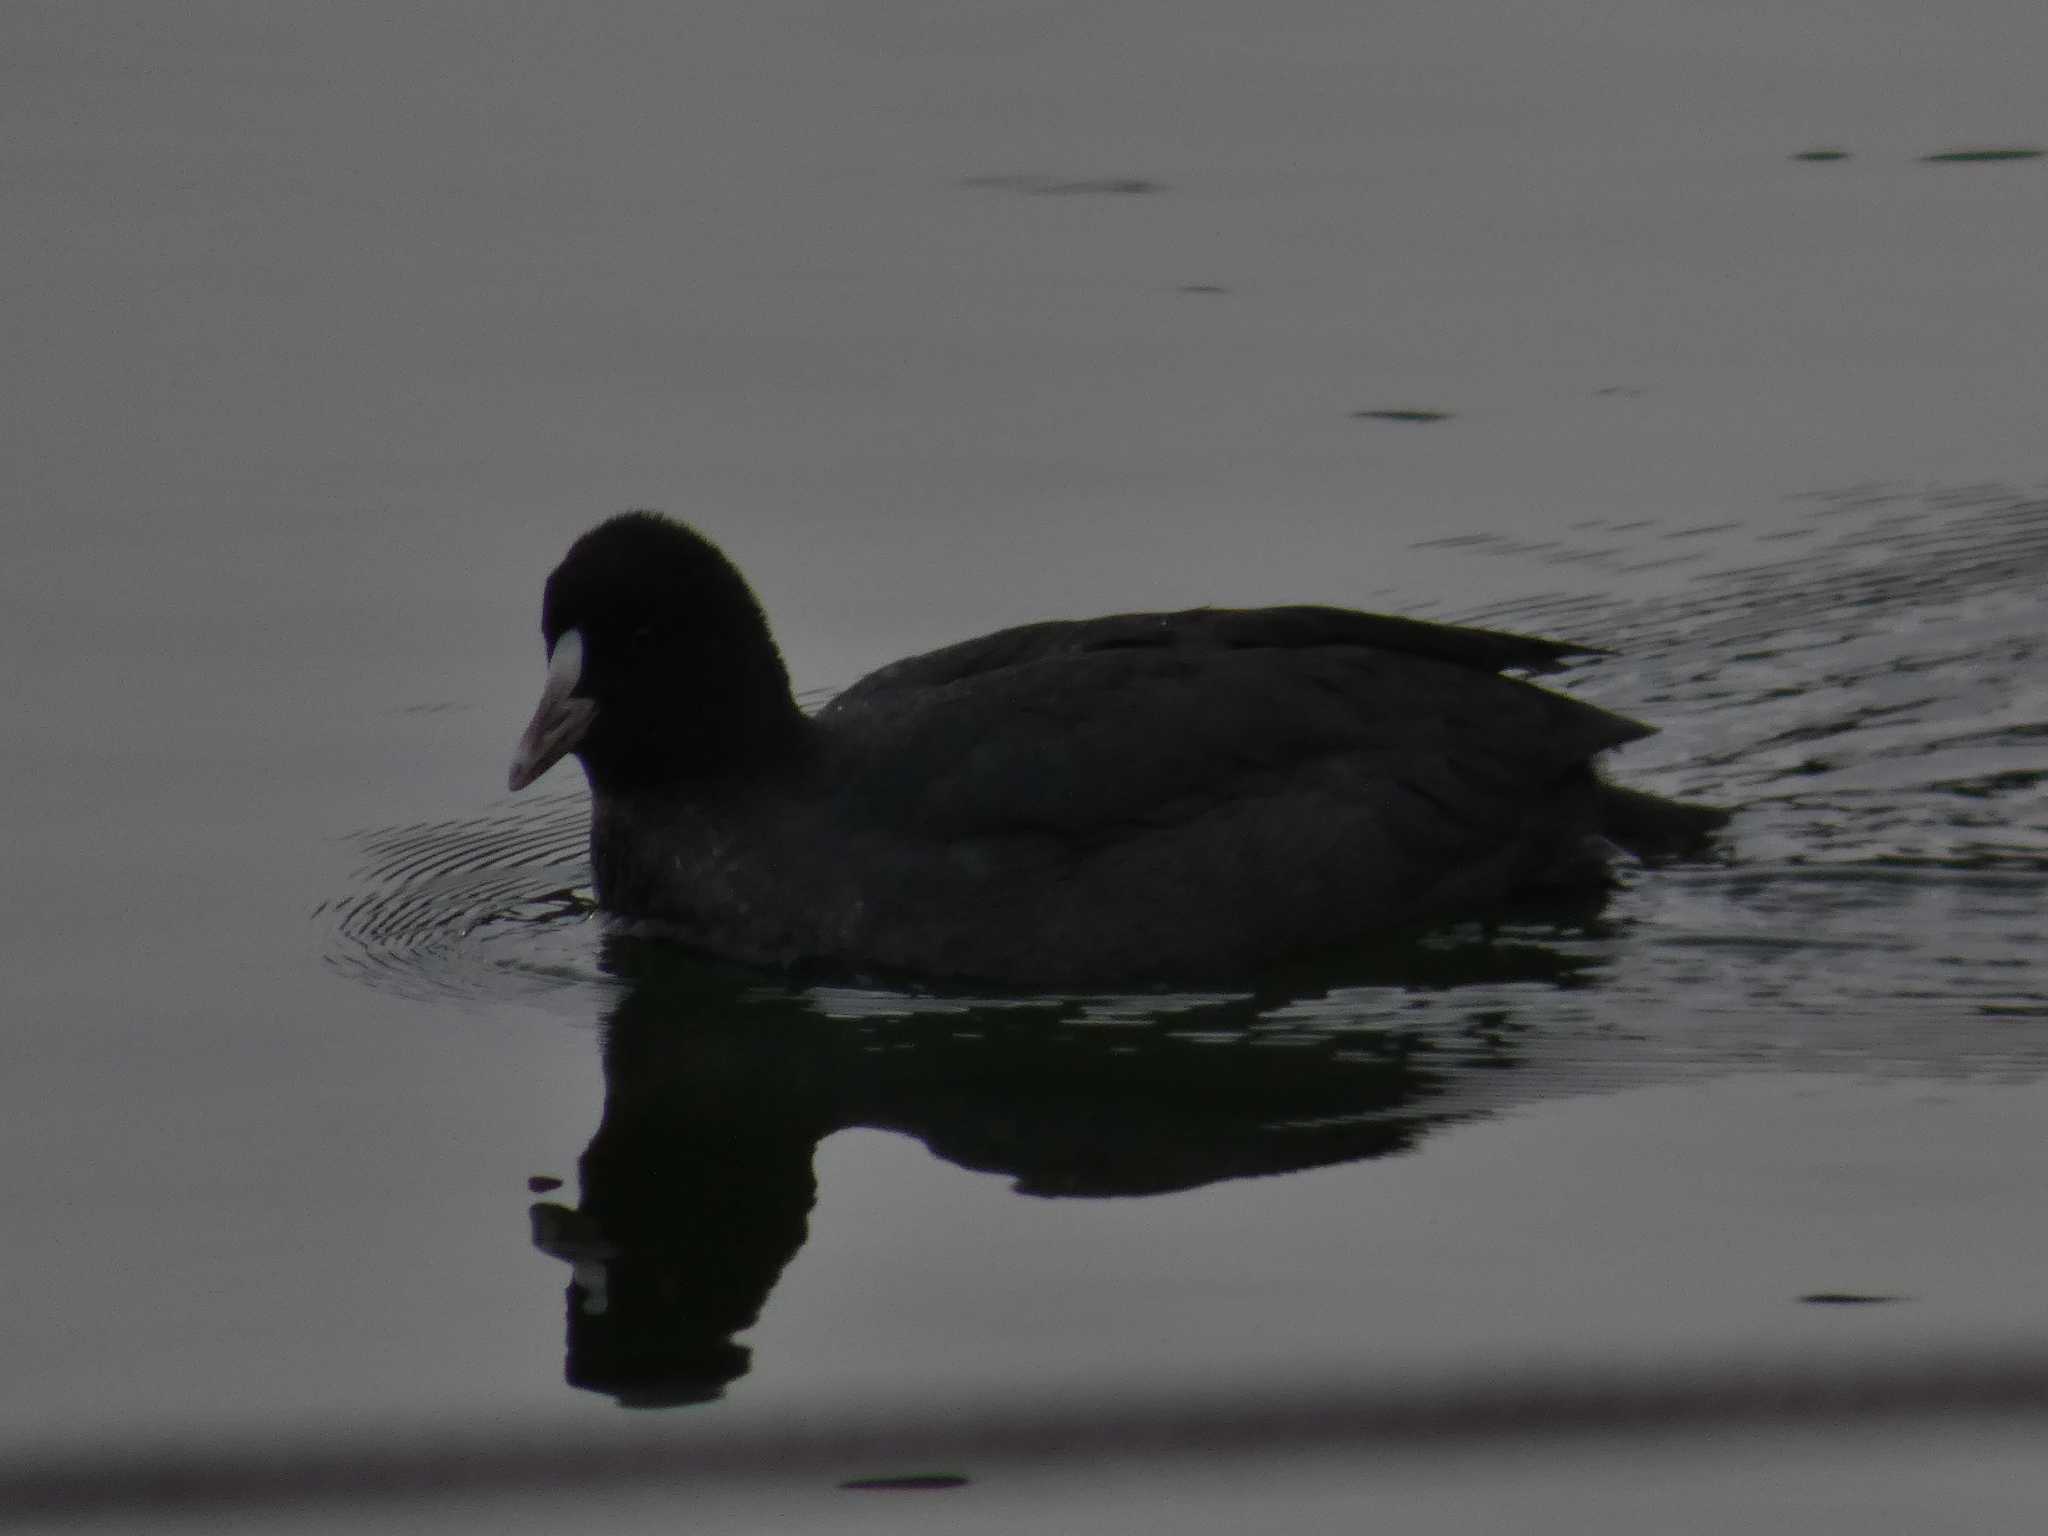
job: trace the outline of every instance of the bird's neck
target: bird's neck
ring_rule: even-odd
[[[745,711],[677,709],[657,720],[636,722],[630,735],[593,731],[579,754],[594,797],[638,800],[657,799],[689,801],[715,800],[766,783],[784,781],[807,771],[815,757],[814,726],[785,693],[776,701],[753,700]]]

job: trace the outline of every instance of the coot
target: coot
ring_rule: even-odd
[[[1650,859],[1694,850],[1726,814],[1615,787],[1595,776],[1594,757],[1653,728],[1500,673],[1550,670],[1587,648],[1539,638],[1312,606],[1138,614],[1024,625],[900,661],[864,677],[811,717],[798,708],[764,614],[739,572],[704,536],[655,512],[625,512],[580,537],[546,582],[541,625],[550,661],[540,704],[514,755],[509,786],[518,791],[570,752],[581,760],[592,791],[591,861],[602,907],[656,923],[709,953],[752,964],[979,980],[1021,987],[1121,987],[1247,980],[1281,962],[1444,919],[1484,915],[1529,892],[1599,882],[1616,845]]]

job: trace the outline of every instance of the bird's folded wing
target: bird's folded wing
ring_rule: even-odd
[[[1314,784],[1317,798],[1335,795],[1480,827],[1516,815],[1600,751],[1649,734],[1652,728],[1495,672],[1497,667],[1538,665],[1575,649],[1553,642],[1319,608],[1132,616],[1010,630],[894,664],[845,692],[819,715],[846,755],[849,792],[887,820],[914,820],[931,834],[965,836],[1041,830],[1069,837],[1116,836],[1131,825],[1192,819],[1210,808]]]

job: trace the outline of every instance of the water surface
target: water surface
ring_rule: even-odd
[[[1926,157],[2040,143],[2041,9],[2012,0],[1698,15],[1569,5],[1473,26],[1454,10],[1176,5],[616,8],[600,26],[580,12],[17,5],[0,58],[9,160],[8,558],[0,567],[13,728],[0,770],[10,854],[0,1144],[15,1178],[0,1428],[12,1454],[507,1432],[692,1434],[1028,1400],[1074,1411],[1124,1388],[1228,1399],[1604,1365],[1656,1374],[1695,1360],[1850,1361],[2039,1344],[2045,748],[2040,160]],[[1623,781],[1741,807],[1723,858],[1627,878],[1601,911],[1537,917],[1257,995],[1030,1000],[934,996],[734,975],[609,935],[587,907],[580,790],[508,802],[495,789],[538,680],[538,582],[576,531],[613,509],[651,503],[702,523],[755,579],[804,691],[1005,622],[1202,603],[1337,602],[1556,633],[1612,648],[1562,684],[1664,728],[1616,760]],[[1875,1495],[1977,1528],[2037,1529],[2044,1491],[2023,1450],[1912,1437],[1850,1450],[1436,1471],[1244,1470],[1230,1498],[1195,1478],[976,1480],[920,1493],[783,1490],[780,1520],[1129,1529],[1163,1508],[1192,1529],[1262,1498],[1300,1523],[1537,1511],[1562,1529],[1627,1518],[1653,1481],[1719,1527],[1847,1528]],[[746,1495],[617,1506],[619,1524],[763,1520]]]

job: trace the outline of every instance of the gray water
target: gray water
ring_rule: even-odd
[[[10,177],[8,435],[7,1057],[0,1125],[12,1189],[0,1452],[17,1469],[53,1456],[515,1433],[698,1435],[1026,1401],[1073,1412],[1132,1389],[1212,1401],[1608,1366],[1652,1376],[1724,1359],[1858,1363],[1961,1350],[2039,1351],[2048,859],[2048,509],[2042,460],[2044,161],[1925,163],[1926,154],[2040,142],[2037,7],[1500,13],[1214,4],[1088,10],[1030,5],[459,10],[19,5],[0,52]],[[1609,647],[1560,684],[1663,729],[1612,764],[1623,782],[1741,808],[1719,858],[1630,872],[1603,909],[1436,935],[1426,949],[1260,995],[1022,999],[811,986],[718,970],[612,932],[589,910],[580,791],[504,800],[502,766],[539,681],[538,583],[583,525],[637,503],[697,520],[753,577],[805,693],[819,697],[891,658],[1014,621],[1135,608],[1321,600],[1529,629]],[[970,1485],[890,1505],[825,1485],[579,1504],[586,1526],[1047,1529],[1545,1525],[1850,1529],[1895,1519],[2032,1530],[2047,1501],[2027,1443],[1932,1428],[1884,1441],[1701,1445],[1383,1469],[1248,1459],[1205,1474],[957,1469]]]

